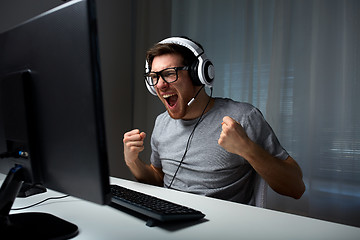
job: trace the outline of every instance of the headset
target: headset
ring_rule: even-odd
[[[192,65],[189,70],[190,76],[193,82],[193,84],[199,86],[204,85],[210,88],[212,88],[213,81],[215,77],[215,69],[212,63],[207,57],[202,48],[192,41],[186,38],[180,37],[172,37],[162,40],[157,44],[164,44],[168,43],[177,44],[185,47],[192,51],[197,59]],[[156,96],[157,94],[154,86],[150,86],[145,79],[145,83],[150,93]],[[145,66],[145,72],[147,73],[151,70],[148,62],[146,59]]]

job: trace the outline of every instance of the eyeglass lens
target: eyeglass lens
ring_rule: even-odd
[[[168,68],[170,69],[165,69],[159,72],[152,72],[148,74],[148,78],[149,77],[151,81],[150,84],[155,85],[158,83],[160,76],[161,76],[163,80],[164,80],[168,83],[171,83],[177,80],[177,69],[173,68]]]

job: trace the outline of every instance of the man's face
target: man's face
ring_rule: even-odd
[[[170,116],[175,119],[187,119],[187,113],[188,108],[187,104],[191,99],[194,95],[195,89],[190,77],[188,71],[184,70],[178,70],[178,78],[176,82],[170,83],[165,82],[160,76],[160,78],[155,88],[158,96],[165,106]],[[166,68],[175,67],[183,67],[182,56],[177,54],[164,54],[166,55],[157,56],[153,59],[152,66],[152,71],[158,72]]]

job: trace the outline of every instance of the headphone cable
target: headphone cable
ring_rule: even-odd
[[[71,196],[69,195],[63,195],[65,196],[54,197],[50,197],[45,199],[41,201],[25,207],[15,208],[10,209],[13,211],[15,211],[22,210],[30,208],[41,204],[47,201],[52,200],[56,200],[65,198]]]
[[[185,157],[187,153],[189,148],[190,142],[194,134],[195,130],[201,121],[204,115],[205,111],[209,104],[212,97],[213,90],[211,86],[210,89],[211,91],[209,99],[199,118],[194,127],[190,135],[189,136],[186,146],[185,151],[179,164],[168,187],[166,187],[170,189],[176,176],[179,169],[184,160]],[[200,91],[202,89],[201,87]]]

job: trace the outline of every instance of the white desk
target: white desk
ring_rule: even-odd
[[[79,228],[79,235],[73,239],[99,240],[124,239],[167,239],[178,239],[182,240],[191,239],[268,239],[285,240],[306,239],[332,239],[337,240],[360,239],[360,228],[353,227],[304,217],[290,214],[233,203],[196,195],[189,194],[147,185],[121,179],[111,178],[111,182],[136,190],[188,206],[202,211],[206,216],[204,220],[193,225],[182,224],[147,227],[145,220],[107,206],[98,205],[72,197],[59,200],[52,200],[24,211],[14,211],[10,213],[27,212],[47,212],[76,224]],[[50,197],[64,195],[50,190],[49,192],[24,199],[16,199],[13,208],[24,207]],[[0,174],[0,183],[4,179],[4,175]]]

